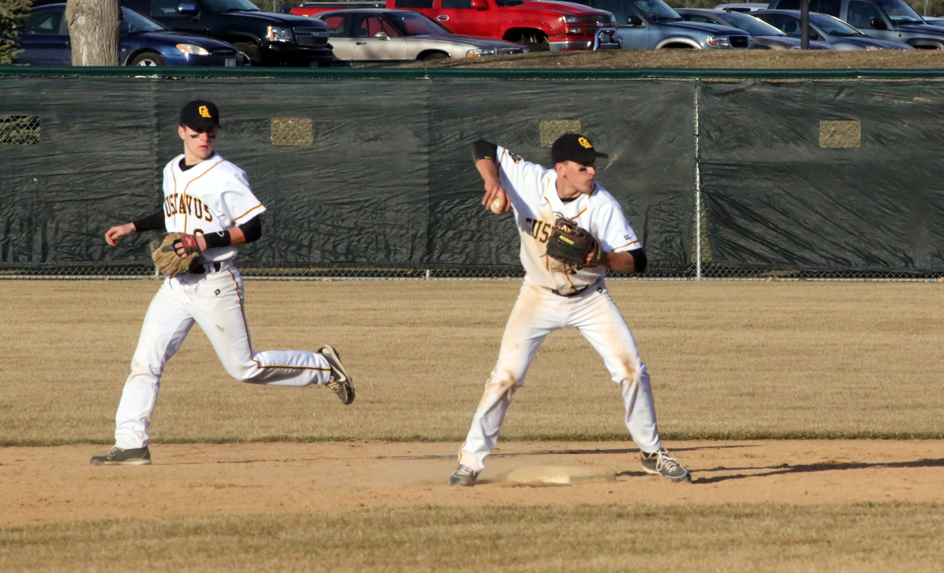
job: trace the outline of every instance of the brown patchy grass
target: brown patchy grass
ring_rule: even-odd
[[[944,398],[940,386],[944,285],[931,283],[670,282],[612,281],[609,287],[634,332],[651,373],[661,429],[665,438],[944,437]],[[203,334],[196,328],[166,371],[152,429],[154,443],[350,439],[461,441],[496,355],[503,328],[521,282],[514,281],[247,282],[247,312],[257,349],[314,348],[326,342],[338,347],[357,383],[358,399],[351,407],[342,407],[332,393],[319,388],[268,388],[235,382],[226,375]],[[158,284],[151,280],[82,282],[0,281],[0,346],[6,349],[1,367],[0,444],[111,443],[113,418],[146,307]],[[524,390],[518,393],[503,430],[503,439],[626,439],[619,394],[595,352],[575,330],[550,335],[534,363]]]
[[[814,51],[724,50],[718,51],[696,50],[606,50],[594,52],[539,52],[528,54],[490,58],[471,58],[453,61],[411,62],[402,67],[446,67],[470,69],[611,69],[634,68],[687,68],[754,69],[936,69],[944,67],[944,51],[932,50],[899,51],[895,50],[860,51]]]
[[[936,569],[944,547],[944,512],[939,504],[891,504],[808,506],[733,504],[718,506],[622,506],[442,508],[426,507],[363,510],[341,514],[311,513],[276,516],[212,516],[178,519],[124,519],[0,529],[0,570],[9,571],[127,571],[144,569],[174,571],[630,571],[906,571]]]

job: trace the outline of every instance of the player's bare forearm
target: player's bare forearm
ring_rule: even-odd
[[[631,252],[605,252],[601,258],[600,265],[608,269],[619,272],[631,273],[636,271],[635,259]]]
[[[475,165],[484,182],[485,194],[482,200],[482,205],[489,208],[496,199],[501,199],[502,205],[500,212],[506,212],[510,206],[507,193],[500,184],[498,167],[492,159],[486,158],[475,161]]]
[[[121,238],[135,233],[136,229],[134,223],[126,223],[126,224],[115,226],[108,230],[105,235],[105,239],[108,244],[112,246],[116,246],[119,239]]]

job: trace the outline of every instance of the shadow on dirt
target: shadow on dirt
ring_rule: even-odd
[[[784,464],[780,466],[769,467],[743,468],[732,468],[722,467],[702,469],[692,474],[712,472],[721,472],[761,470],[757,473],[736,473],[728,475],[720,475],[712,477],[695,477],[691,483],[698,484],[709,484],[732,480],[764,477],[797,473],[856,470],[875,468],[909,468],[944,467],[944,459],[922,459],[913,461],[881,463],[832,463],[828,462],[824,463],[793,465]],[[635,476],[644,472],[619,472],[616,476]]]

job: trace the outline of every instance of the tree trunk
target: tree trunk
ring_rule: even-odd
[[[72,66],[119,66],[119,50],[118,45],[121,16],[119,0],[67,0],[66,16],[71,42]]]

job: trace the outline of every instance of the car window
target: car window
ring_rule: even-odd
[[[767,23],[757,18],[746,13],[730,13],[725,15],[726,21],[724,24],[733,26],[748,33],[753,36],[780,36],[784,35],[781,31]]]
[[[442,0],[442,9],[472,9],[471,0]]]
[[[893,22],[900,23],[921,23],[924,21],[913,8],[901,0],[876,0],[877,3]]]
[[[776,9],[793,10],[800,10],[800,0],[780,0],[776,5]]]
[[[120,26],[121,33],[124,34],[161,31],[166,29],[164,26],[146,17],[126,8],[122,8],[123,17]]]
[[[661,0],[630,0],[634,6],[644,14],[647,20],[651,22],[658,22],[662,20],[675,21],[681,20],[680,16],[670,7]]]
[[[623,0],[592,0],[592,3],[588,2],[579,2],[582,4],[587,4],[595,8],[611,12],[617,20],[617,22],[624,23],[631,14],[625,1]]]
[[[151,7],[149,13],[152,16],[159,16],[157,17],[174,15],[176,13],[177,7],[181,2],[181,0],[151,0]]]
[[[38,11],[30,14],[20,33],[32,35],[63,35],[61,27],[63,16],[63,10],[48,10]]]
[[[837,18],[821,14],[810,14],[810,22],[827,34],[846,37],[856,36],[860,36],[864,35],[860,31]]]
[[[837,17],[840,15],[841,7],[841,0],[817,0],[815,10],[811,1],[810,10],[816,12],[828,14]]]
[[[344,15],[331,15],[320,18],[327,24],[329,37],[350,37],[348,26],[349,18]]]
[[[433,6],[433,0],[395,0],[395,8],[420,9],[431,9]]]
[[[453,33],[449,29],[421,14],[414,12],[387,12],[387,18],[407,36],[438,34],[449,34]]]
[[[369,15],[362,18],[358,24],[354,27],[354,37],[363,38],[372,38],[381,32],[386,32],[391,37],[399,37],[400,33],[395,29],[379,15]]]
[[[788,35],[794,37],[799,37],[799,22],[791,17],[781,14],[760,14],[757,17],[779,29]],[[787,31],[787,24],[792,22],[790,29],[795,31],[795,36]]]
[[[876,7],[869,3],[860,1],[850,1],[848,7],[848,13],[847,20],[850,25],[857,28],[866,28],[871,27],[871,21],[874,17],[879,20],[884,20]]]

